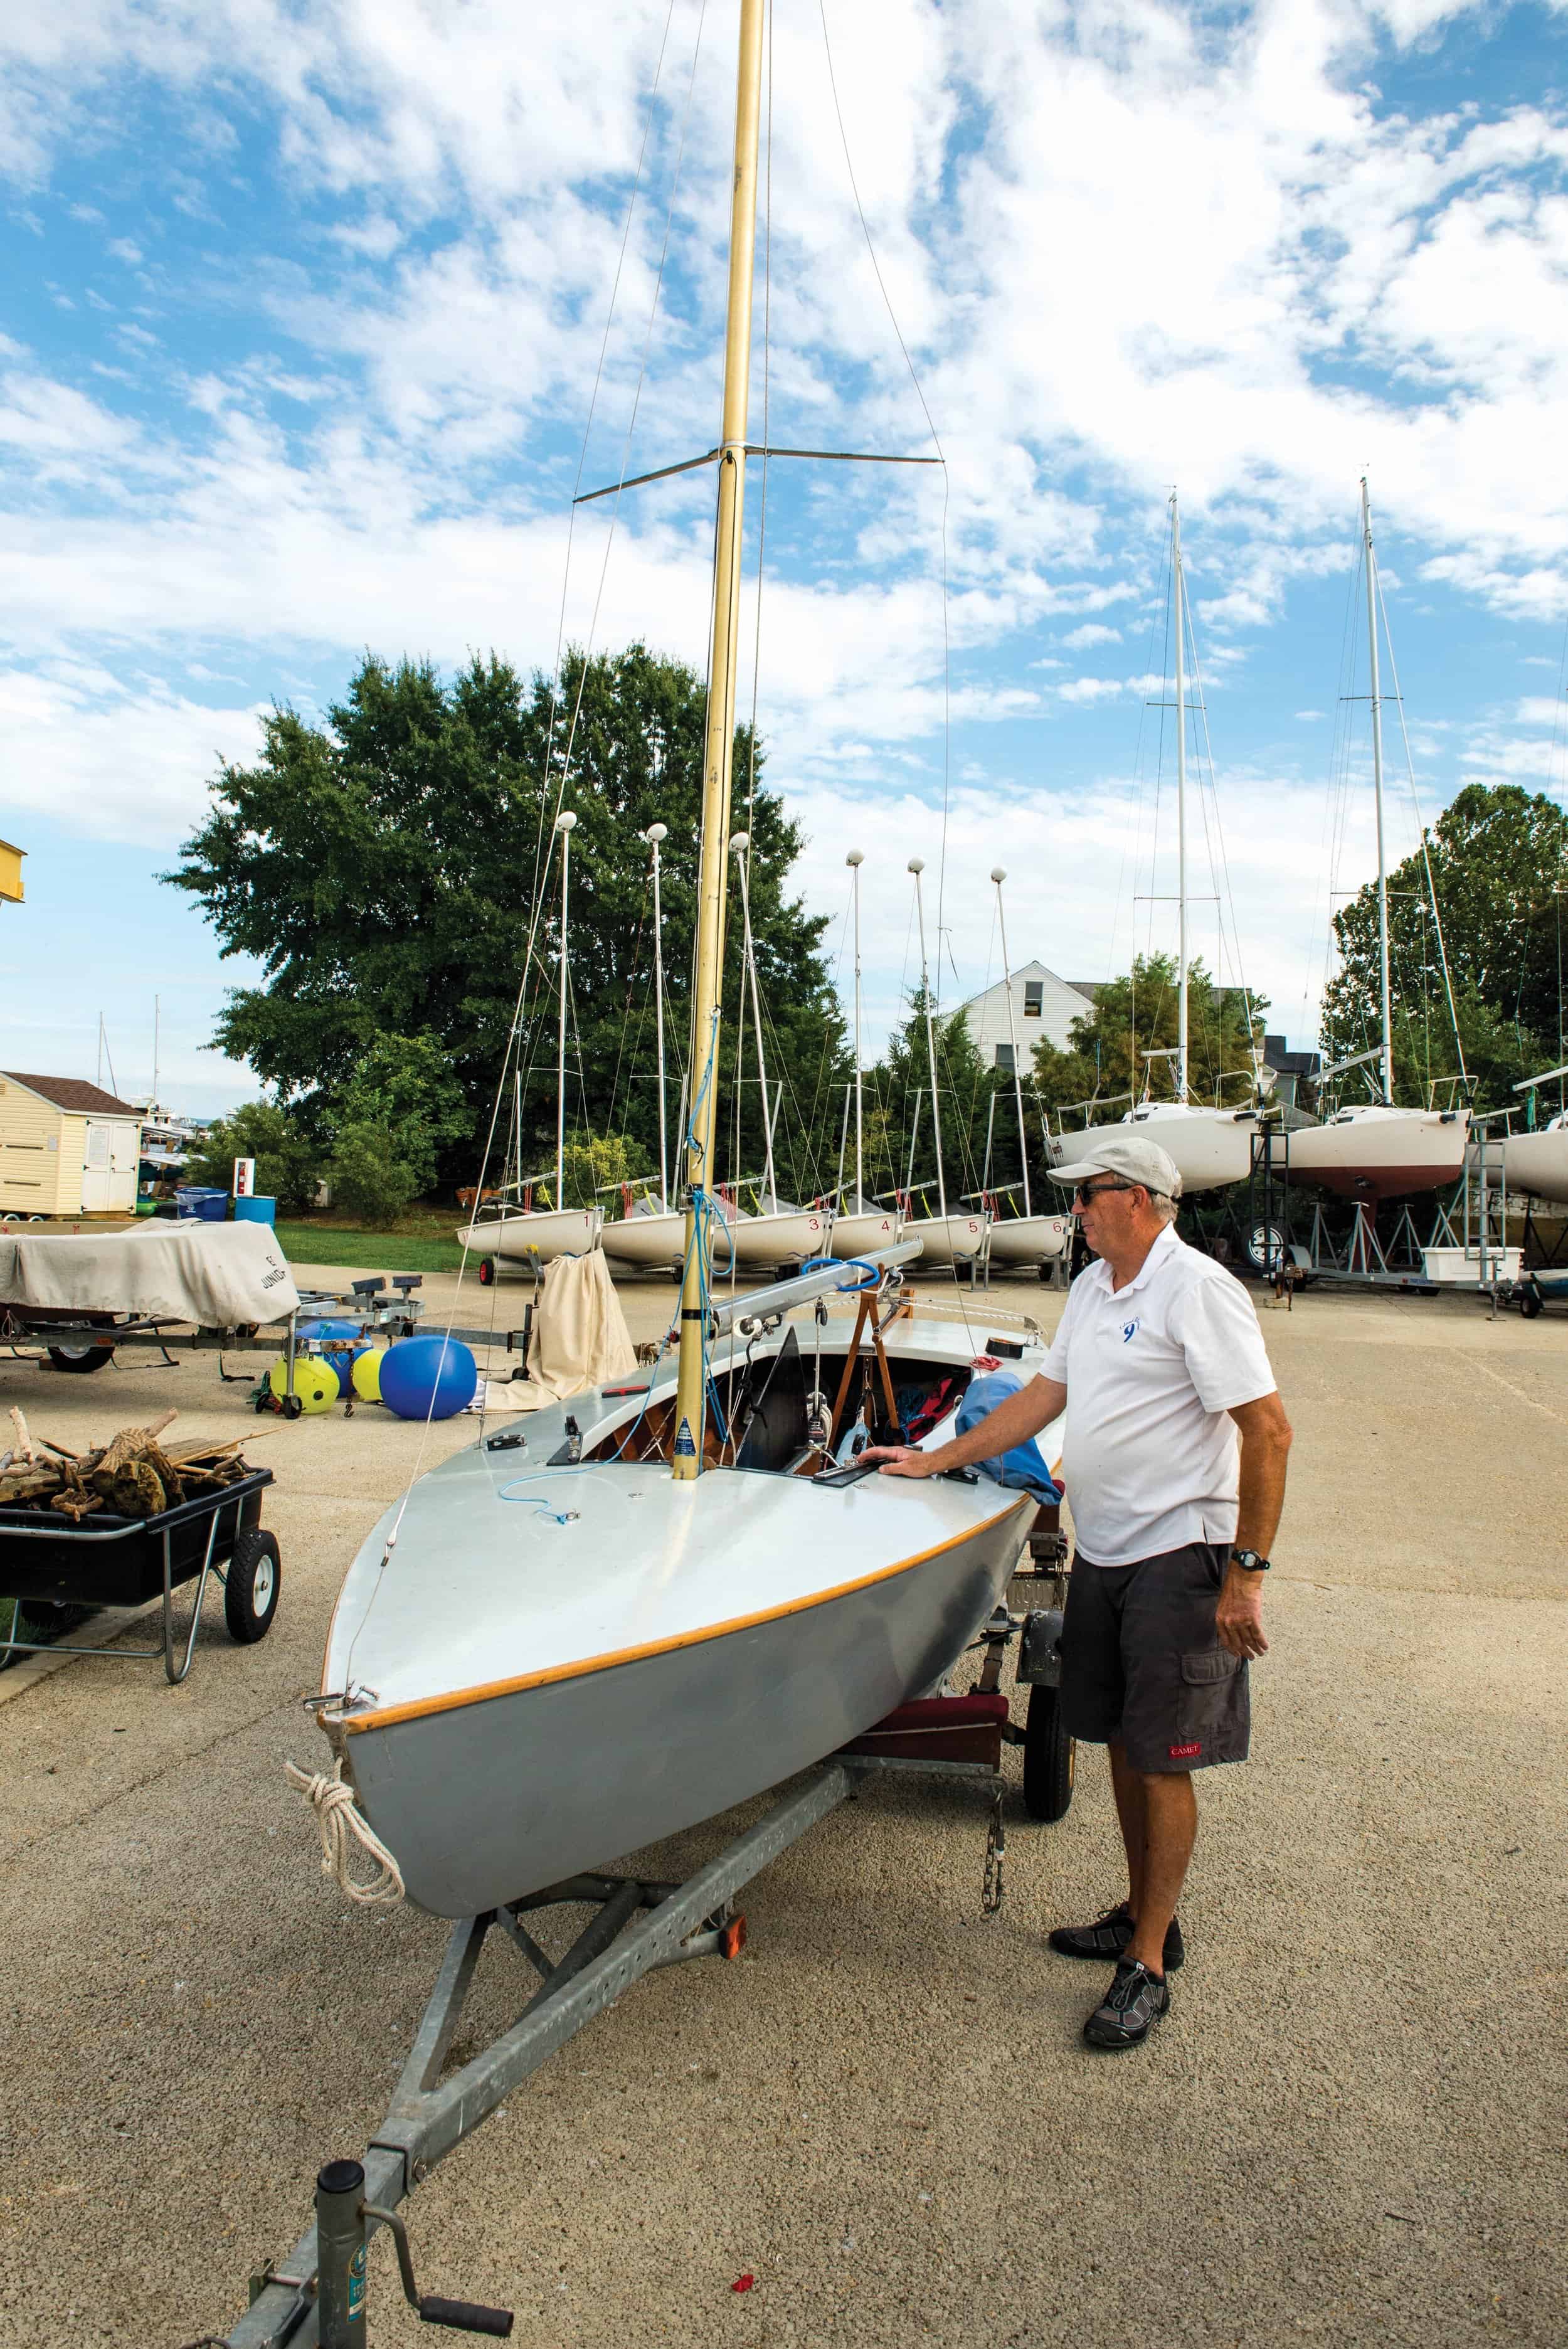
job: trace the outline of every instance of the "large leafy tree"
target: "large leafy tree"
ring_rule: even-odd
[[[573,1031],[568,1050],[568,1125],[625,1134],[645,1154],[656,1149],[651,906],[644,830],[663,822],[663,899],[672,1065],[685,1058],[696,892],[705,690],[692,670],[635,644],[617,655],[566,658],[558,698],[540,674],[528,682],[493,653],[446,681],[429,662],[366,660],[320,726],[285,707],[272,714],[255,765],[224,767],[211,788],[211,807],[169,878],[202,905],[227,953],[258,957],[264,981],[230,993],[214,1040],[321,1123],[383,1038],[433,1040],[468,1108],[464,1137],[441,1115],[440,1174],[447,1182],[469,1175],[508,1052],[531,922],[537,936],[516,1051],[523,1080],[505,1102],[505,1131],[519,1131],[529,1174],[552,1160],[560,861],[551,826],[558,801],[579,817],[572,845],[571,945]],[[820,951],[823,922],[807,916],[789,882],[802,836],[761,779],[762,753],[743,727],[735,740],[735,821],[750,824],[752,916],[772,1067],[807,1097],[843,1061],[842,1026]],[[720,1121],[732,1133],[739,961],[737,921],[727,960]],[[816,1187],[804,1137],[787,1116],[779,1134],[782,1177],[799,1189]],[[742,1155],[757,1159],[758,1090],[742,1087]],[[673,1145],[678,1072],[672,1080],[668,1118]]]
[[[1568,890],[1568,817],[1553,799],[1511,785],[1469,785],[1449,803],[1426,835],[1426,857],[1418,850],[1388,875],[1390,980],[1397,1097],[1425,1103],[1430,1087],[1460,1073],[1432,904],[1435,896],[1465,1060],[1479,1108],[1506,1105],[1514,1081],[1568,1057],[1558,1045],[1563,1032],[1563,890]],[[1323,1039],[1326,1057],[1336,1058],[1375,1047],[1380,1031],[1377,887],[1368,883],[1334,920],[1339,966],[1324,996]]]
[[[1034,1051],[1034,1079],[1042,1105],[1053,1111],[1097,1100],[1107,1102],[1106,1115],[1120,1115],[1130,1094],[1171,1098],[1174,1063],[1164,1056],[1175,1049],[1179,1030],[1177,968],[1172,956],[1158,954],[1136,958],[1130,972],[1099,986],[1091,1009],[1074,1020],[1065,1051],[1043,1038]],[[1195,1102],[1243,1107],[1253,1098],[1253,1051],[1262,1040],[1267,999],[1215,985],[1201,958],[1189,968],[1189,1095]]]

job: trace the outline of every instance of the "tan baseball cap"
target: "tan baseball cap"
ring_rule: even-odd
[[[1176,1199],[1182,1194],[1181,1175],[1173,1159],[1158,1143],[1109,1127],[1070,1164],[1048,1168],[1051,1179],[1062,1185],[1077,1185],[1096,1174],[1115,1174],[1147,1188],[1153,1195]]]

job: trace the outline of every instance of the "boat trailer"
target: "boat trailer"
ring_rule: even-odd
[[[1073,1753],[1056,1710],[1067,1546],[1053,1529],[1030,1534],[1031,1560],[1012,1579],[1049,1585],[1055,1604],[1015,1616],[1003,1603],[971,1644],[986,1651],[978,1688],[964,1694],[937,1693],[907,1705],[800,1779],[757,1821],[682,1884],[587,1872],[457,1923],[386,2116],[363,2158],[328,2160],[315,2178],[315,2217],[287,2257],[252,2274],[250,2307],[226,2336],[209,2335],[190,2349],[366,2349],[369,2305],[366,2245],[381,2228],[392,2232],[404,2296],[424,2323],[490,2337],[511,2336],[511,2311],[419,2292],[400,2207],[447,2155],[573,2035],[651,1970],[703,1957],[738,1958],[748,1933],[736,1897],[764,1868],[876,1776],[917,1776],[978,1783],[992,1795],[982,1904],[989,1914],[1001,1907],[1005,1847],[1003,1743],[1025,1746],[1025,1801],[1037,1818],[1060,1818],[1071,1798]],[[444,2079],[442,2075],[483,1948],[493,1932],[511,1944],[532,1977],[516,2018],[500,2036]],[[559,1959],[551,1955],[531,1930],[544,1912],[586,1906],[593,1912]],[[1014,1726],[998,1683],[1006,1645],[1019,1640],[1017,1680],[1031,1690],[1027,1728]]]

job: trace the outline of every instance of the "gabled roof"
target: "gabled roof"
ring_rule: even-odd
[[[1075,992],[1087,993],[1087,989],[1077,983],[1065,980],[1037,959],[1032,959],[1005,974],[960,1005],[958,1009],[966,1009],[1011,983],[1037,978],[1048,979]]]
[[[0,1070],[0,1078],[25,1087],[62,1111],[78,1113],[87,1112],[139,1121],[139,1111],[96,1085],[82,1080]]]

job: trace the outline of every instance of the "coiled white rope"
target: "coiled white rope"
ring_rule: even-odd
[[[305,1771],[286,1761],[285,1774],[315,1810],[322,1847],[322,1870],[351,1901],[366,1906],[391,1906],[405,1899],[404,1880],[395,1856],[378,1838],[357,1806],[354,1789],[344,1782],[341,1759],[337,1759],[331,1775]],[[377,1865],[377,1877],[362,1883],[351,1874],[352,1844],[357,1843]]]

